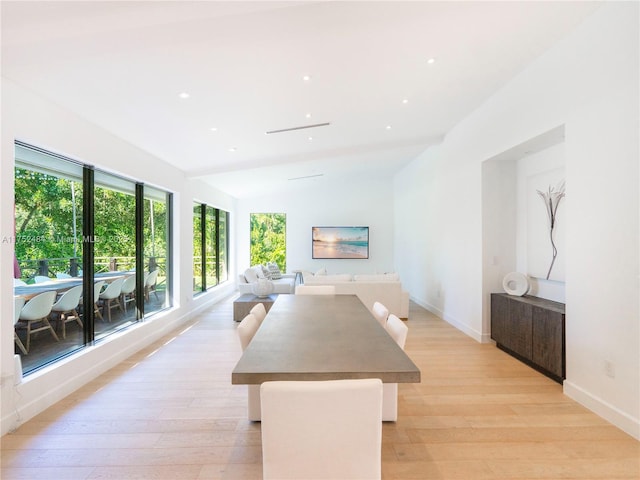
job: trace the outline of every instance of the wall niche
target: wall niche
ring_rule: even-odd
[[[549,194],[557,202],[557,193],[567,183],[565,167],[564,142],[564,126],[559,126],[509,149],[482,162],[483,275],[483,332],[490,331],[490,293],[503,292],[502,280],[507,273],[516,271],[528,275],[531,286],[528,295],[563,303],[565,303],[564,260],[566,253],[564,247],[566,198],[561,198],[554,212],[553,238],[550,234],[550,224],[547,208]],[[554,260],[552,238],[557,252]],[[538,191],[546,195],[546,200]]]

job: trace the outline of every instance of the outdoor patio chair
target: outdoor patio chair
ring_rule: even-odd
[[[100,311],[99,304],[100,296],[102,289],[106,282],[103,280],[94,283],[94,314],[95,314],[102,320],[104,320],[101,312]]]
[[[122,310],[123,310],[120,300],[121,291],[122,285],[124,281],[124,277],[120,277],[108,284],[105,290],[101,293],[99,297],[103,304],[103,310],[106,310],[108,319],[108,322],[111,322],[111,309],[117,306]]]
[[[16,296],[18,297],[14,297],[14,341],[22,353],[26,355],[27,351],[24,345],[16,332],[15,328],[20,316],[21,310],[25,303],[25,298],[20,296]]]
[[[136,279],[136,275],[131,275],[126,278],[122,284],[121,293],[121,301],[124,308],[125,314],[127,310],[127,304],[131,302],[135,302]]]
[[[25,303],[20,312],[18,323],[24,322],[26,325],[27,338],[26,343],[26,352],[28,353],[30,348],[31,336],[35,333],[40,331],[49,330],[56,341],[59,341],[57,334],[51,325],[48,318],[55,300],[57,293],[55,290],[40,293]]]
[[[150,294],[152,291],[158,300],[160,300],[156,291],[156,284],[159,271],[157,269],[153,271],[146,274],[144,283],[145,287],[145,301],[149,301]]]
[[[66,338],[66,323],[70,321],[74,321],[82,328],[83,324],[77,311],[83,289],[82,285],[78,285],[64,292],[58,300],[52,307],[52,312],[59,314],[59,321],[62,325],[62,330],[63,338]]]

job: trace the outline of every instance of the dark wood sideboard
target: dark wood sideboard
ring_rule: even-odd
[[[531,296],[514,296],[503,293],[491,293],[491,337],[500,349],[515,357],[561,384],[566,377],[565,344],[565,304]]]

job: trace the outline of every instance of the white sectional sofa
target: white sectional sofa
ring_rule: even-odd
[[[246,270],[242,274],[238,275],[238,291],[243,294],[253,293],[253,285],[257,280],[259,278],[265,278],[265,273],[262,265],[255,265]],[[293,294],[295,291],[295,274],[281,274],[281,278],[275,279],[271,279],[274,285],[274,293],[281,294]]]
[[[403,290],[397,274],[353,275],[349,274],[329,275],[314,275],[308,272],[303,272],[304,285],[334,285],[336,289],[336,294],[355,294],[370,311],[376,301],[385,305],[390,312],[401,318],[408,319],[409,309],[409,294]]]

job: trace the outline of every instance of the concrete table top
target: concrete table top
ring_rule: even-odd
[[[390,336],[355,295],[280,295],[232,372],[232,384],[259,384],[266,381],[285,380],[320,380],[378,378],[387,383],[420,383],[420,370]]]

